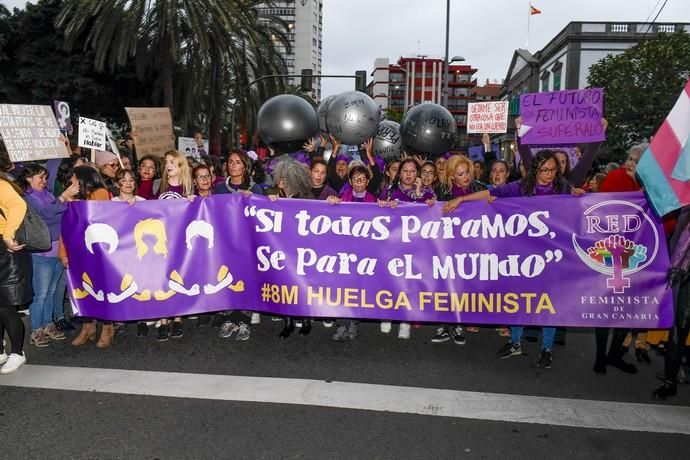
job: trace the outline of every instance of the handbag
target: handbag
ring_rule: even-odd
[[[51,249],[52,243],[49,229],[47,225],[38,213],[25,198],[27,206],[26,214],[15,234],[15,239],[19,245],[23,244],[25,249],[31,252],[45,252]],[[4,213],[0,209],[0,215],[6,219]]]

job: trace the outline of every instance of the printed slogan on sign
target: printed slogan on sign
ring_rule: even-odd
[[[273,202],[265,198],[238,194],[213,196],[207,199],[128,203],[80,202],[71,205],[62,223],[70,264],[68,274],[71,298],[79,315],[114,320],[132,320],[178,316],[226,309],[246,309],[300,317],[344,317],[442,323],[628,327],[655,328],[671,325],[673,313],[670,290],[666,287],[666,271],[669,263],[659,219],[650,210],[642,193],[602,194],[581,197],[555,196],[498,200],[493,203],[465,203],[454,214],[442,215],[440,205],[401,205],[394,209],[356,203],[337,204],[289,199]]]

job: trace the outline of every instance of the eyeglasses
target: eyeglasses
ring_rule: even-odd
[[[211,178],[211,176],[209,175],[199,175],[194,178],[197,180],[210,180]]]
[[[542,174],[555,174],[557,170],[556,168],[540,168],[538,171],[538,173]]]
[[[363,176],[358,176],[360,177],[355,177],[351,179],[352,183],[364,183],[368,181],[368,179],[367,178]]]
[[[105,166],[115,169],[116,169],[120,166],[119,165],[118,163],[109,163],[104,165]]]

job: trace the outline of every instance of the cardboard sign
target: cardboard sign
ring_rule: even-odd
[[[83,117],[79,117],[78,147],[91,148],[99,150],[106,150],[106,123]]]
[[[204,156],[209,150],[209,141],[205,139],[203,141],[203,146],[200,150],[194,138],[188,137],[178,137],[178,150],[186,156],[191,156],[198,160],[202,154],[202,148]]]
[[[490,101],[488,102],[468,103],[468,116],[467,133],[507,133],[508,101]]]
[[[0,131],[11,160],[16,162],[40,160],[54,158],[64,158],[70,156],[65,144],[65,140],[58,128],[57,122],[50,106],[4,104],[0,104]]]
[[[161,158],[168,151],[175,149],[172,119],[169,108],[165,107],[159,108],[140,108],[126,107],[125,109],[133,131],[132,136],[135,144],[137,155],[140,158],[145,155],[153,155]]]
[[[520,96],[520,109],[522,120],[522,126],[519,134],[523,144],[533,145],[548,144],[569,144],[597,142],[606,140],[604,128],[601,124],[604,94],[602,88],[590,88],[590,89],[524,94]]]

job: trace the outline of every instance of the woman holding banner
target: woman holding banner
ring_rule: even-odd
[[[485,190],[454,198],[447,202],[443,207],[443,213],[453,212],[461,203],[468,201],[491,201],[501,198],[563,194],[571,193],[578,196],[586,193],[582,189],[574,188],[562,177],[556,156],[552,150],[542,150],[531,160],[531,167],[524,179],[506,184],[489,190]],[[552,359],[552,349],[556,327],[542,327],[542,344],[540,356],[537,365],[547,369],[551,367]],[[503,359],[522,354],[521,343],[524,327],[512,326],[511,331],[511,340],[497,352],[497,357]]]
[[[84,165],[74,168],[73,174],[71,178],[71,184],[79,189],[75,199],[82,200],[109,201],[110,195],[98,171],[91,166]],[[82,317],[82,328],[79,334],[72,342],[72,346],[81,346],[96,339],[97,327],[96,320]],[[101,335],[97,343],[97,348],[107,348],[111,346],[114,338],[114,330],[112,322],[104,320],[102,328]],[[61,238],[58,253],[60,261],[66,269],[69,265],[69,259]]]
[[[185,156],[180,152],[176,150],[171,150],[165,153],[165,165],[161,178],[160,189],[158,193],[157,199],[161,200],[168,199],[193,199],[193,181],[189,164]],[[171,327],[168,318],[161,319],[157,339],[160,342],[167,341],[169,337],[176,338],[180,338],[184,335],[181,317],[175,317]]]
[[[284,157],[275,162],[272,172],[272,176],[275,187],[267,196],[273,201],[283,198],[313,199],[312,189],[312,182],[307,169],[305,168],[303,164],[285,155]],[[294,331],[297,324],[292,317],[286,316],[283,318],[284,326],[278,337],[285,338],[290,336]],[[308,335],[312,330],[311,318],[303,318],[301,321],[302,326],[299,333],[302,335]]]
[[[440,188],[439,201],[447,201],[457,197],[465,196],[479,191],[486,190],[486,186],[480,182],[476,180],[475,174],[476,170],[473,163],[468,157],[457,155],[448,159],[445,164],[445,175],[442,180]],[[462,326],[458,324],[453,326],[445,324],[438,328],[436,334],[431,340],[432,343],[442,343],[448,341],[452,338],[455,344],[464,345],[466,342]],[[472,332],[478,332],[478,328],[470,326]]]
[[[349,181],[351,187],[344,191],[340,197],[330,195],[327,199],[328,203],[335,204],[342,202],[377,203],[376,197],[367,191],[367,187],[371,179],[371,173],[368,168],[360,164],[356,164],[350,168],[348,175]],[[357,335],[357,328],[358,320],[339,318],[336,322],[336,333],[332,336],[332,340],[338,342],[343,342],[355,339]]]

